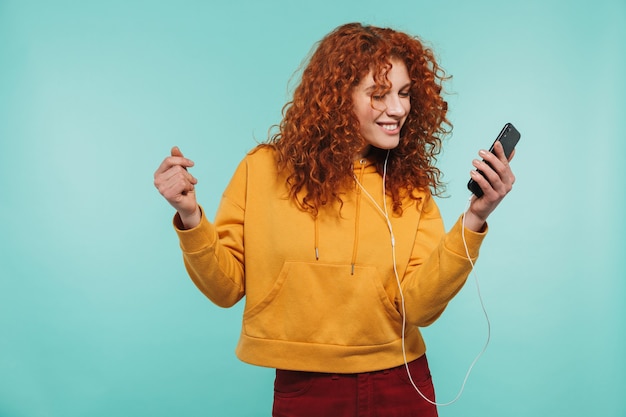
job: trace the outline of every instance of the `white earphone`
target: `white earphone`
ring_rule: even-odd
[[[383,167],[382,191],[383,199],[383,208],[380,207],[355,176],[356,183],[370,200],[385,219],[389,230],[392,252],[393,268],[401,299],[402,315],[402,351],[405,366],[409,380],[414,388],[425,401],[437,406],[446,406],[452,404],[458,400],[462,394],[470,374],[474,366],[486,350],[490,340],[491,326],[487,312],[481,294],[477,276],[474,270],[474,264],[470,255],[465,236],[465,213],[469,207],[471,200],[471,196],[469,200],[462,217],[462,238],[467,258],[471,265],[471,271],[474,275],[478,296],[487,325],[487,336],[486,341],[482,349],[471,363],[465,376],[460,389],[455,398],[448,402],[440,403],[434,401],[426,397],[419,389],[413,380],[408,364],[406,353],[405,342],[406,312],[405,301],[399,276],[396,263],[395,239],[391,222],[388,213],[386,198],[386,182],[387,164],[390,151],[388,150]]]

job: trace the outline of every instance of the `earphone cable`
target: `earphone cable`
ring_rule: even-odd
[[[436,402],[428,398],[419,390],[412,377],[408,364],[405,342],[406,316],[406,310],[405,299],[397,268],[395,245],[395,238],[388,212],[386,197],[386,183],[387,165],[389,154],[389,150],[384,160],[382,182],[383,210],[355,176],[356,183],[372,202],[377,210],[379,211],[386,221],[389,230],[392,250],[393,269],[399,291],[402,311],[402,327],[401,331],[402,345],[402,352],[404,363],[410,383],[423,399],[431,404],[438,406],[447,406],[453,404],[461,397],[472,370],[480,358],[485,352],[490,341],[491,335],[491,325],[487,311],[481,293],[477,275],[475,271],[475,266],[470,254],[465,235],[465,216],[471,202],[471,196],[462,215],[462,224],[461,231],[466,256],[469,261],[471,266],[470,270],[474,278],[478,296],[480,303],[487,325],[487,336],[485,344],[470,365],[463,380],[462,384],[455,398],[448,402],[442,403]]]

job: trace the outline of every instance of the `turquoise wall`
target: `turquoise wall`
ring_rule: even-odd
[[[391,26],[419,35],[435,47],[442,65],[454,77],[447,86],[454,130],[440,159],[450,197],[438,200],[448,227],[464,209],[468,193],[464,187],[478,148],[488,146],[504,123],[511,120],[523,134],[515,160],[516,187],[490,220],[491,229],[476,270],[492,327],[492,342],[472,373],[460,401],[439,411],[442,416],[626,416],[626,331],[625,321],[624,200],[626,85],[626,3],[622,0],[595,1],[427,1],[317,0],[304,3],[291,0],[245,1],[0,1],[0,412],[1,417],[148,416],[268,416],[271,410],[273,371],[242,364],[233,356],[241,319],[241,305],[227,311],[214,306],[197,291],[184,271],[171,221],[172,210],[152,186],[152,174],[174,143],[195,160],[199,199],[212,218],[222,191],[243,154],[266,136],[268,128],[279,121],[281,108],[289,96],[290,78],[314,43],[334,27],[352,20]],[[457,394],[467,368],[486,340],[486,326],[472,279],[440,320],[425,331],[439,401],[449,401]]]

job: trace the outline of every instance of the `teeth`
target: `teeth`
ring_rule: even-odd
[[[397,129],[398,125],[399,124],[382,124],[384,125],[380,125],[386,130],[390,130],[389,131]]]

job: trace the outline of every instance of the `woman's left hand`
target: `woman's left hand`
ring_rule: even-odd
[[[465,215],[465,227],[471,230],[479,231],[484,228],[487,218],[491,214],[506,195],[510,192],[515,181],[515,177],[510,167],[510,163],[516,151],[513,151],[507,160],[500,142],[496,142],[494,146],[494,153],[482,150],[478,153],[483,160],[474,159],[473,163],[474,167],[483,172],[484,176],[476,171],[470,171],[471,178],[479,185],[484,194],[479,198],[474,195],[471,198],[470,206]]]

